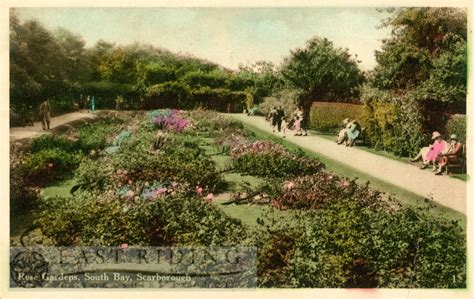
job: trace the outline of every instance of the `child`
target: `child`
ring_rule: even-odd
[[[297,116],[295,117],[295,121],[293,127],[293,129],[297,132],[293,135],[296,136],[300,136],[302,135],[301,130],[301,120],[299,116]]]

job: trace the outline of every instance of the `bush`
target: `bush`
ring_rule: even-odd
[[[358,185],[355,181],[340,177],[324,171],[318,173],[306,176],[301,176],[284,182],[279,195],[272,201],[272,205],[281,209],[322,209],[342,198],[351,198],[368,207],[384,207],[387,209],[394,209],[395,205],[391,202],[382,200],[378,191],[369,188],[368,184],[364,185]]]
[[[409,94],[401,96],[393,95],[387,92],[365,87],[363,91],[362,98],[365,107],[363,120],[366,127],[366,133],[369,140],[376,149],[380,149],[388,151],[400,156],[406,156],[416,154],[420,148],[427,140],[428,135],[424,133],[422,124],[423,120],[418,103]]]
[[[341,128],[343,124],[342,123],[345,118],[348,118],[352,120],[358,120],[364,127],[364,121],[362,120],[363,110],[364,109],[362,105],[343,103],[321,102],[313,102],[310,111],[310,128],[314,129],[321,132],[334,132]]]
[[[125,172],[127,173],[115,179],[120,183],[125,183],[129,181],[146,181],[150,182],[157,181],[176,181],[189,184],[193,186],[199,185],[212,191],[216,191],[221,187],[222,181],[220,173],[218,172],[214,161],[205,155],[196,142],[186,138],[170,137],[170,141],[165,144],[159,151],[155,152],[151,151],[154,135],[153,131],[145,133],[137,134],[130,140],[126,142],[112,158],[112,161],[115,171]]]
[[[28,185],[36,185],[40,186],[58,179],[66,177],[72,174],[73,170],[77,168],[83,157],[82,153],[78,152],[69,152],[59,149],[46,149],[39,152],[33,153],[29,155],[26,155],[19,166],[19,171],[24,178]]]
[[[258,222],[268,228],[254,237],[260,246],[258,271],[260,286],[272,287],[351,288],[464,288],[466,284],[466,237],[458,223],[442,219],[435,219],[424,211],[413,208],[402,208],[395,211],[387,211],[383,208],[369,208],[350,198],[341,199],[333,202],[325,209],[303,214],[296,214],[292,220],[293,226],[289,227],[283,223],[273,226],[262,220]]]
[[[446,130],[448,134],[448,135],[455,134],[457,135],[460,141],[465,142],[466,140],[466,125],[467,127],[466,119],[466,115],[456,114],[458,115],[453,115],[448,121],[446,126]]]
[[[89,158],[85,158],[81,163],[78,168],[75,172],[75,177],[78,185],[81,185],[81,188],[85,190],[105,190],[110,183],[110,179],[109,178],[112,174],[112,170],[108,164],[104,163],[100,163]]]
[[[232,165],[235,170],[239,172],[251,175],[266,177],[271,177],[284,178],[299,175],[311,174],[316,172],[323,168],[323,165],[318,161],[300,154],[290,153],[283,146],[267,141],[256,141],[256,142],[245,144],[237,144],[231,151]]]
[[[137,198],[131,201],[122,200],[112,193],[105,193],[101,195],[86,192],[72,198],[51,198],[42,205],[36,221],[41,228],[44,235],[52,239],[56,245],[67,246],[75,245],[90,246],[118,246],[124,243],[131,245],[163,246],[176,245],[233,245],[245,238],[246,232],[240,221],[228,217],[214,205],[206,203],[203,198],[193,197],[182,193],[168,194],[152,199]]]
[[[286,117],[292,117],[297,107],[297,103],[298,103],[301,95],[301,91],[294,89],[286,89],[279,91],[274,94],[270,97],[265,97],[263,101],[259,106],[259,113],[265,116],[267,116],[272,108],[275,107],[281,106],[284,112]]]
[[[87,124],[82,126],[78,129],[79,136],[79,140],[77,142],[77,147],[85,153],[89,153],[90,151],[95,150],[95,151],[104,149],[106,147],[108,138],[119,130],[120,126],[123,122],[123,120],[119,118],[113,117],[105,117],[95,122]]]
[[[68,152],[76,150],[77,148],[74,142],[67,140],[66,137],[48,134],[44,134],[32,140],[31,145],[31,152],[34,153],[49,149],[59,149]]]

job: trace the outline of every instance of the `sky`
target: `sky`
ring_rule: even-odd
[[[278,65],[294,49],[304,47],[306,41],[315,36],[325,37],[332,41],[336,47],[348,48],[349,53],[358,57],[361,69],[370,70],[376,65],[374,51],[380,48],[382,40],[390,35],[390,28],[376,29],[387,15],[379,12],[374,8],[318,8],[314,7],[282,8],[66,8],[15,8],[21,20],[37,19],[49,29],[54,30],[61,27],[80,35],[84,38],[87,47],[91,47],[101,39],[121,45],[137,42],[144,43],[167,49],[176,53],[189,53],[196,57],[206,59],[231,69],[236,69],[241,64],[251,64],[260,60],[270,61]]]

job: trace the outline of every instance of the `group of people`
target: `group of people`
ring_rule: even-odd
[[[423,162],[419,169],[424,169],[430,165],[433,167],[432,171],[437,175],[441,175],[447,165],[451,159],[455,159],[460,152],[462,148],[462,144],[459,142],[458,137],[454,134],[451,135],[448,143],[444,140],[439,132],[436,131],[432,133],[432,138],[433,142],[430,146],[424,147],[419,151],[418,155],[410,160],[414,162],[422,159],[422,163]]]
[[[339,132],[336,141],[337,144],[344,144],[347,146],[353,146],[356,140],[360,137],[361,131],[361,127],[359,123],[355,120],[351,120],[347,118],[343,120],[343,127]]]
[[[282,133],[284,139],[286,136],[286,128],[291,129],[295,131],[294,136],[307,136],[307,123],[302,106],[298,106],[291,118],[285,116],[284,111],[281,106],[273,107],[268,114],[268,118],[270,119],[273,132],[277,131]]]

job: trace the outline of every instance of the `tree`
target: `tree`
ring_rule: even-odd
[[[359,86],[363,82],[364,78],[362,73],[358,67],[357,62],[348,52],[347,49],[335,48],[332,42],[326,39],[315,37],[306,42],[306,48],[300,48],[291,51],[290,55],[286,57],[281,68],[282,75],[292,86],[302,89],[307,95],[308,102],[313,100],[322,101],[352,101],[358,96]]]

